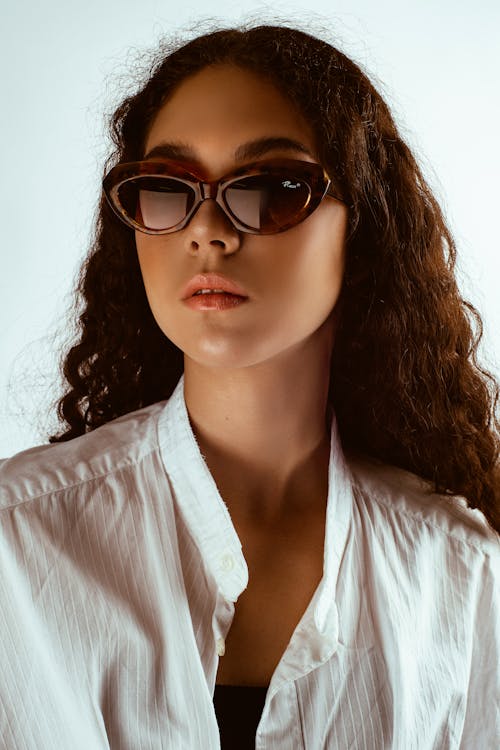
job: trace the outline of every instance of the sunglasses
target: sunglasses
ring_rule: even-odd
[[[206,182],[184,165],[172,161],[154,160],[121,163],[112,168],[103,180],[103,188],[106,198],[116,215],[128,226],[148,234],[165,234],[181,230],[186,226],[202,202],[210,198],[215,200],[238,231],[254,234],[273,234],[285,231],[301,222],[313,213],[326,195],[345,202],[331,190],[331,179],[320,164],[290,159],[276,159],[247,164],[215,181]]]

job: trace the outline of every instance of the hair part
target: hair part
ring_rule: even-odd
[[[463,496],[471,508],[479,508],[495,531],[500,531],[498,382],[477,363],[477,349],[483,333],[480,313],[460,295],[455,278],[456,247],[442,212],[415,159],[397,129],[387,105],[359,66],[331,44],[293,27],[260,25],[217,29],[182,44],[173,38],[164,42],[146,79],[137,92],[127,97],[111,116],[110,129],[114,147],[102,175],[115,163],[142,159],[148,131],[157,112],[181,82],[209,65],[231,63],[268,79],[299,109],[313,128],[321,161],[350,204],[344,280],[337,304],[338,325],[331,362],[328,410],[335,413],[344,451],[364,454],[412,472],[432,483],[434,493]],[[69,387],[57,403],[57,413],[68,429],[48,438],[51,443],[70,440],[122,415],[170,397],[183,371],[183,353],[162,333],[150,310],[139,266],[133,232],[117,219],[101,194],[93,242],[78,279],[76,293],[85,303],[79,318],[79,339],[62,358],[61,369]],[[474,335],[469,314],[479,326],[479,335]]]

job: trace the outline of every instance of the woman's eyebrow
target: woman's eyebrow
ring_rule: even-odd
[[[267,136],[243,144],[237,148],[234,154],[234,158],[236,162],[242,162],[249,159],[256,159],[270,151],[279,149],[299,151],[315,159],[315,157],[307,147],[299,141],[283,136]],[[143,158],[144,160],[151,159],[155,157],[161,157],[174,160],[184,161],[188,161],[195,164],[201,164],[194,150],[188,145],[182,142],[163,142],[152,148]]]

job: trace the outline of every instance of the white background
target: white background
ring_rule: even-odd
[[[72,323],[67,317],[77,270],[88,249],[93,216],[99,195],[102,167],[109,148],[103,119],[128,91],[141,51],[153,49],[162,35],[193,26],[192,37],[208,29],[195,27],[198,20],[213,18],[223,23],[253,20],[259,23],[295,25],[313,34],[326,26],[331,41],[363,67],[391,107],[402,134],[411,146],[446,215],[458,247],[457,277],[463,296],[478,308],[485,323],[479,361],[500,377],[500,306],[497,280],[500,270],[500,257],[497,222],[500,211],[499,100],[500,46],[498,42],[500,3],[492,0],[470,3],[465,0],[428,0],[408,3],[401,0],[316,0],[266,3],[225,1],[184,3],[155,0],[47,0],[42,3],[17,0],[3,7],[0,53],[2,76],[2,116],[0,123],[2,149],[0,202],[2,225],[0,294],[0,456],[4,457],[43,442],[59,428],[55,414],[47,410],[62,388],[58,373],[59,350],[72,331]]]

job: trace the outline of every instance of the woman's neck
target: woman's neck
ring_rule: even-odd
[[[232,370],[221,368],[208,369],[185,357],[184,395],[191,425],[202,454],[222,496],[230,510],[248,522],[271,523],[280,517],[291,516],[313,502],[324,503],[328,479],[328,468],[330,449],[330,433],[326,417],[330,367],[329,341],[327,336],[309,342],[309,351],[304,351],[304,347],[281,355],[279,359],[254,366]]]

